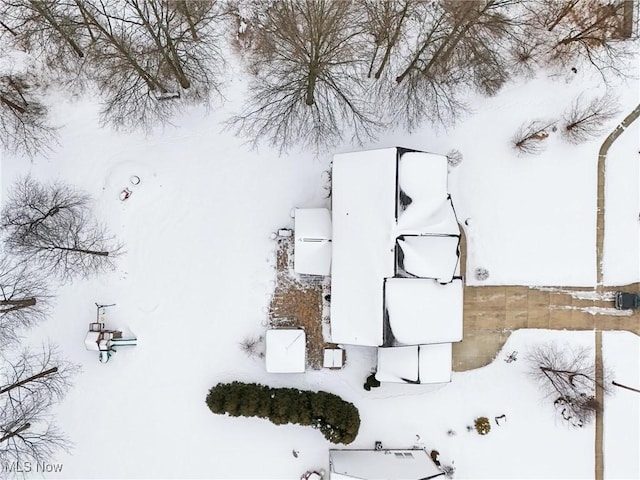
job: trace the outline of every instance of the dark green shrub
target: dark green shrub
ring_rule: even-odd
[[[480,417],[475,419],[474,423],[476,431],[481,435],[485,435],[489,433],[491,426],[489,419],[486,417]]]
[[[359,430],[360,418],[356,407],[338,396],[327,392],[316,392],[287,388],[272,388],[258,384],[247,384],[239,382],[218,384],[210,389],[205,402],[213,413],[233,416],[258,417],[267,419],[277,425],[291,423],[311,426],[319,430],[330,442],[348,444],[354,440]]]
[[[371,391],[371,388],[376,388],[380,386],[380,381],[376,380],[375,373],[372,373],[369,377],[368,376],[364,385],[364,389],[367,391]]]

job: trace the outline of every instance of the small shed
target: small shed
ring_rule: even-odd
[[[340,348],[324,348],[324,357],[323,364],[324,368],[335,369],[342,369],[344,362],[344,350]]]
[[[304,373],[306,365],[306,336],[304,330],[300,329],[292,329],[280,328],[278,329],[271,329],[266,332],[265,339],[265,347],[266,351],[265,356],[266,370],[270,373]]]
[[[294,209],[294,272],[301,274],[326,276],[330,274],[332,250],[331,240],[332,236],[331,214],[327,208],[311,208],[307,209]]]

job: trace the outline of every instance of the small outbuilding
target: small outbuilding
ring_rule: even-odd
[[[306,336],[304,330],[292,328],[280,328],[267,330],[265,337],[265,360],[267,373],[304,373],[306,365]]]

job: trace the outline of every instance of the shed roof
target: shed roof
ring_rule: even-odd
[[[271,329],[266,331],[265,342],[265,362],[267,372],[274,373],[304,373],[306,364],[306,336],[304,330],[298,329]]]

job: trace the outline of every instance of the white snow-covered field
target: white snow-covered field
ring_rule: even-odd
[[[640,393],[611,385],[612,395],[605,396],[604,411],[604,474],[606,479],[627,479],[640,478],[640,434],[637,429],[640,424]],[[603,332],[603,354],[606,360],[605,367],[611,372],[612,380],[620,384],[640,390],[640,337],[629,332]]]
[[[441,460],[455,464],[457,478],[592,478],[594,426],[572,430],[556,419],[553,408],[524,373],[526,346],[548,340],[593,346],[593,332],[517,331],[494,363],[482,369],[453,376],[453,383],[440,387],[387,385],[366,393],[361,386],[375,363],[372,350],[350,348],[345,370],[269,376],[261,361],[245,357],[238,344],[244,336],[262,333],[274,277],[274,246],[268,235],[280,227],[291,226],[290,208],[325,206],[325,174],[332,155],[295,151],[281,156],[267,148],[252,152],[230,133],[221,131],[220,122],[239,107],[243,84],[232,85],[228,104],[211,112],[193,108],[174,120],[175,125],[149,135],[116,133],[98,127],[96,102],[87,98],[71,101],[60,94],[51,96],[54,123],[61,125],[60,144],[48,158],[28,159],[4,156],[0,165],[3,198],[14,179],[28,172],[40,180],[61,179],[93,194],[96,213],[124,243],[126,251],[113,273],[59,287],[51,319],[31,334],[33,344],[48,336],[68,357],[84,367],[73,388],[56,410],[59,426],[75,443],[74,449],[50,461],[64,463],[63,472],[51,478],[233,478],[294,479],[309,468],[327,468],[327,449],[331,447],[317,431],[295,426],[275,426],[264,420],[220,417],[210,413],[203,401],[208,389],[219,381],[244,380],[334,392],[360,408],[362,427],[353,448],[371,448],[377,439],[389,447],[423,446],[440,451]],[[453,129],[436,131],[427,127],[411,135],[389,132],[366,148],[397,145],[443,153],[454,147],[462,151],[464,162],[450,172],[450,187],[459,220],[468,219],[468,271],[482,266],[491,272],[487,284],[555,285],[594,285],[595,279],[596,162],[601,139],[638,103],[638,81],[616,87],[624,108],[600,139],[571,147],[552,132],[544,154],[519,158],[507,143],[521,123],[537,118],[558,118],[578,92],[596,96],[597,79],[578,76],[541,77],[511,85],[493,99],[471,99],[473,112]],[[639,199],[628,168],[637,168],[637,127],[635,123],[610,153],[621,161],[608,164],[608,194],[623,214],[607,214],[606,279],[609,285],[639,281],[640,272],[620,262],[637,253],[638,225],[630,220],[629,198]],[[139,345],[119,352],[105,366],[82,344],[87,326],[95,317],[95,302],[117,304],[106,311],[107,325],[130,330],[139,338]],[[636,347],[625,337],[607,336],[607,359],[618,363]],[[607,463],[607,476],[634,478],[638,465],[616,460],[616,471]],[[465,429],[483,414],[492,420],[492,430],[485,438]],[[142,179],[124,203],[118,196],[133,174]],[[606,457],[622,455],[615,435],[607,437]],[[519,361],[503,363],[504,352],[520,351]],[[639,427],[628,422],[625,435],[638,436]],[[607,406],[622,404],[620,393],[607,400]],[[504,414],[507,422],[498,427],[492,419]],[[609,433],[617,426],[607,413]],[[610,195],[612,184],[626,188]],[[339,151],[356,149],[345,144]]]
[[[606,164],[606,170],[605,197],[606,201],[605,220],[604,255],[603,261],[604,271],[604,283],[608,285],[624,285],[636,282],[640,279],[640,125],[637,120],[615,141],[609,151]]]

